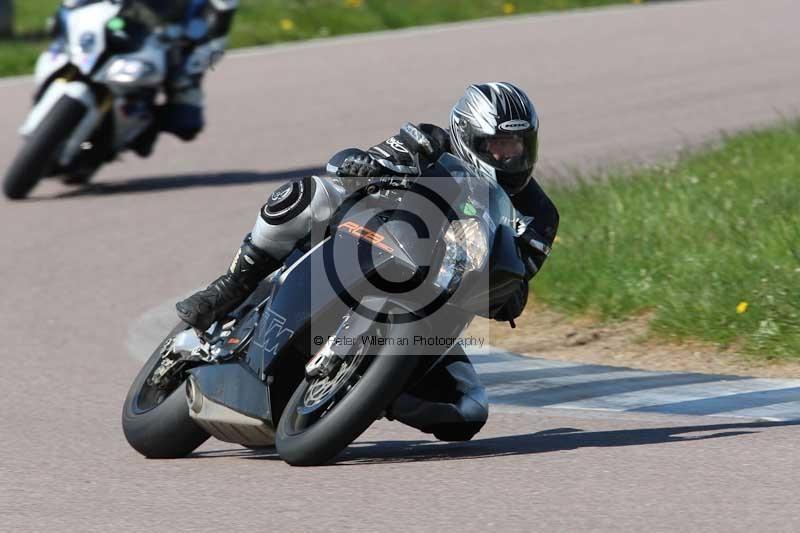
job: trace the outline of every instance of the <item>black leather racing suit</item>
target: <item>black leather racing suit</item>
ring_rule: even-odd
[[[348,168],[353,168],[352,162],[364,157],[381,161],[383,175],[398,175],[411,170],[412,165],[425,163],[406,151],[397,151],[397,141],[391,138],[365,152],[355,149],[340,152],[328,163],[328,171],[340,177],[310,177],[290,182],[275,190],[261,210],[250,236],[250,243],[277,261],[282,261],[295,247],[297,243],[309,239],[310,228],[325,225],[350,192],[348,185]],[[455,345],[443,361],[426,376],[415,388],[400,396],[388,410],[387,415],[422,431],[432,433],[442,440],[469,440],[485,423],[488,416],[488,399],[475,370],[460,345]],[[525,187],[512,197],[512,203],[519,213],[529,218],[530,232],[539,249],[546,248],[546,253],[533,252],[531,277],[536,273],[546,258],[557,231],[559,216],[556,207],[532,177]],[[420,125],[439,139],[437,153],[450,150],[445,130],[432,130],[436,126]],[[525,300],[508,316],[495,316],[499,320],[508,320],[518,316],[525,304]]]
[[[339,152],[328,164],[329,177],[312,176],[291,181],[274,190],[260,211],[254,227],[240,248],[227,272],[208,287],[176,305],[180,318],[197,328],[205,329],[234,309],[250,294],[265,276],[279,268],[295,249],[313,244],[315,229],[328,227],[330,220],[354,190],[364,186],[363,178],[419,173],[421,167],[438,160],[437,156],[449,150],[448,133],[434,126],[421,125],[420,139],[427,151],[425,157],[415,152],[408,137],[392,137],[366,151],[354,149]],[[388,409],[387,416],[446,440],[469,440],[485,423],[488,416],[488,402],[485,391],[472,365],[460,345],[456,343],[441,361],[413,388],[399,397]],[[513,206],[526,218],[525,230],[516,237],[530,279],[540,269],[548,254],[558,228],[558,212],[539,186],[532,178],[512,195]],[[521,314],[527,300],[528,283],[520,283],[520,293],[489,309],[489,316],[500,321],[512,320]],[[416,126],[405,125],[402,132],[415,130]],[[425,142],[426,134],[434,142]]]

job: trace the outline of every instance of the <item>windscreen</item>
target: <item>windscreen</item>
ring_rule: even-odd
[[[122,16],[142,23],[150,27],[155,27],[167,24],[179,24],[183,22],[193,2],[190,0],[127,0],[121,13]]]
[[[468,165],[461,160],[446,152],[440,159],[439,163],[459,183],[462,193],[458,201],[459,205],[455,206],[461,215],[472,216],[479,216],[494,229],[501,224],[513,227],[515,211],[508,195],[499,185],[496,180],[479,175]]]

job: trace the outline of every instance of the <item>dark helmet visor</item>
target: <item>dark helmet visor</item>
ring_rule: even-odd
[[[531,129],[526,131],[517,133],[500,133],[489,136],[476,136],[472,141],[471,149],[482,161],[503,172],[514,173],[532,171],[537,159],[538,147],[538,131]]]

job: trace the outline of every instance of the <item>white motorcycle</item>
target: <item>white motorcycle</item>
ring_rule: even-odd
[[[6,174],[3,186],[5,195],[12,199],[24,198],[43,177],[62,176],[65,183],[80,184],[88,182],[102,164],[112,161],[124,150],[133,149],[143,156],[148,156],[157,131],[157,100],[169,69],[172,51],[184,43],[203,38],[209,27],[203,19],[194,19],[181,24],[169,24],[147,8],[123,0],[64,0],[54,20],[56,37],[50,48],[39,56],[35,71],[36,90],[34,107],[19,131],[26,141]],[[185,67],[187,73],[202,73],[221,56],[222,50],[206,47],[190,56]]]

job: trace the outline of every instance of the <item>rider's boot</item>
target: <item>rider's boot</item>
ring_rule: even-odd
[[[157,119],[132,142],[130,146],[133,151],[142,158],[148,158],[152,153],[160,131],[160,119]]]
[[[204,112],[204,95],[200,80],[191,80],[193,81],[174,85],[167,89],[167,101],[161,111],[161,130],[171,133],[185,141],[191,141],[201,132],[205,125]]]
[[[156,108],[156,118],[153,124],[140,134],[130,145],[131,149],[141,157],[145,158],[151,155],[160,132],[166,132],[171,133],[185,141],[191,141],[203,130],[205,122],[204,118],[202,89],[198,86],[192,86],[179,89],[169,90],[167,103]]]
[[[185,322],[198,329],[205,330],[210,326],[243,303],[265,277],[280,266],[280,263],[252,244],[249,235],[245,240],[234,259],[228,272],[213,282],[205,289],[176,304],[178,315]]]

